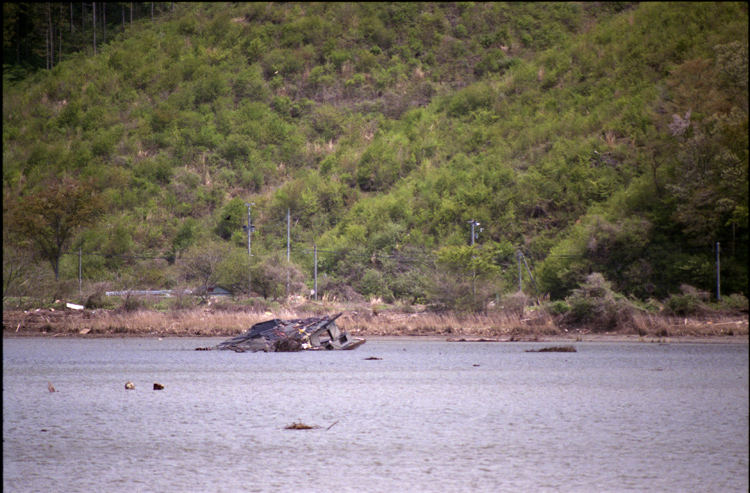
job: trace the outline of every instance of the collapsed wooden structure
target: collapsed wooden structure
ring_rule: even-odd
[[[364,339],[353,338],[348,332],[342,332],[334,321],[343,314],[332,315],[284,321],[277,319],[269,320],[255,324],[246,332],[225,341],[213,347],[197,348],[199,350],[232,350],[237,352],[256,351],[273,352],[287,352],[305,350],[332,349],[349,350],[354,349],[365,343]]]

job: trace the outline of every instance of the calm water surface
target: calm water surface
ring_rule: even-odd
[[[3,491],[187,491],[216,492],[255,491],[351,492],[578,491],[748,491],[748,344],[575,343],[577,353],[528,353],[524,350],[549,346],[543,343],[459,343],[387,340],[371,341],[355,351],[284,353],[238,353],[223,351],[193,351],[196,347],[216,344],[223,339],[3,339]],[[312,430],[284,430],[295,421],[320,427]],[[126,381],[135,382],[136,390],[125,391]],[[151,390],[156,381],[166,386],[162,391]],[[48,379],[59,392],[48,393]]]

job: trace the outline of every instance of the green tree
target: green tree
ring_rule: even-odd
[[[270,255],[261,258],[252,264],[252,288],[266,299],[270,298],[277,299],[283,297],[286,292],[287,279],[289,279],[289,294],[300,293],[304,287],[304,274],[294,265],[286,262],[281,255]]]
[[[43,258],[49,261],[54,271],[56,281],[59,281],[59,271],[60,259],[73,236],[80,228],[93,223],[103,206],[103,201],[90,182],[82,182],[70,177],[66,176],[61,179],[49,179],[38,189],[33,190],[8,205],[4,219],[11,231],[32,242]]]
[[[473,246],[450,246],[441,248],[437,253],[437,261],[427,293],[428,298],[433,307],[467,312],[479,312],[486,308],[488,302],[500,291],[502,283],[500,268],[492,263],[490,258],[494,253],[489,249],[479,250]]]
[[[192,247],[186,253],[184,257],[180,259],[180,267],[186,281],[190,283],[197,283],[199,292],[204,299],[208,294],[208,288],[216,284],[222,275],[221,265],[230,255],[231,249],[231,245],[224,242],[210,242],[205,244]]]

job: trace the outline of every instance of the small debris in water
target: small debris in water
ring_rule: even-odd
[[[164,385],[159,383],[154,383],[153,388],[153,390],[162,390],[164,389]]]
[[[285,429],[290,430],[307,430],[316,428],[318,427],[307,425],[301,422],[296,422],[292,424],[285,427]]]
[[[371,356],[372,357],[365,358],[365,360],[382,360],[382,358]]]
[[[135,389],[135,385],[131,382],[127,382],[125,385],[125,389],[126,389],[130,390]]]
[[[474,338],[467,339],[463,337],[459,339],[455,338],[450,338],[446,339],[446,342],[503,342],[499,339]]]
[[[570,345],[566,345],[564,346],[553,346],[542,348],[538,350],[527,350],[524,352],[577,352],[574,346]]]

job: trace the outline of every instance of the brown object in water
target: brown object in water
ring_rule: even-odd
[[[48,381],[48,388],[49,392],[57,392],[55,388],[52,386],[51,382]]]
[[[153,388],[155,390],[160,390],[164,389],[164,385],[163,385],[159,383],[154,383]]]
[[[130,390],[135,389],[135,385],[131,382],[127,382],[125,385],[125,389],[126,389]]]
[[[552,346],[543,348],[536,350],[527,350],[524,352],[577,352],[574,346],[570,345],[565,345],[563,346]]]
[[[308,425],[305,424],[301,422],[296,422],[292,424],[285,427],[285,429],[290,430],[305,430],[314,429],[315,427]]]

